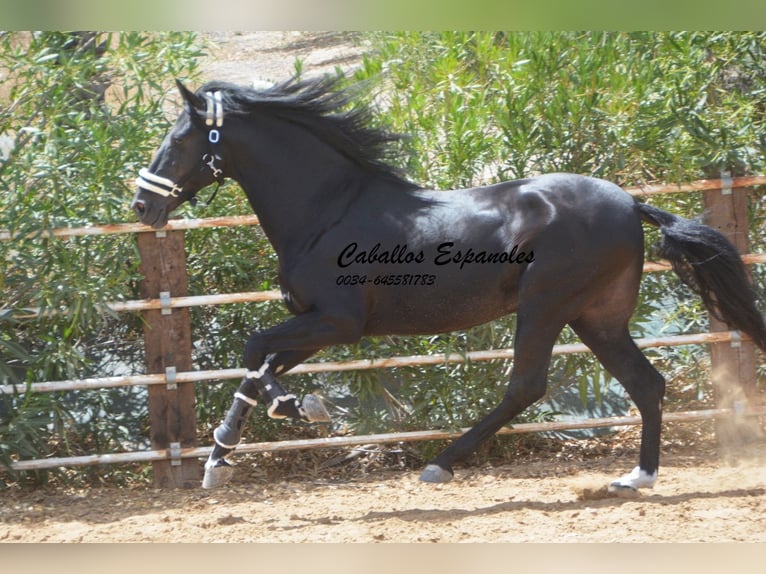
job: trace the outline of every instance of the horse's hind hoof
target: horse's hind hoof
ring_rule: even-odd
[[[229,482],[233,474],[234,469],[232,465],[231,465],[223,459],[219,459],[211,465],[209,463],[205,465],[205,470],[202,485],[202,489],[212,489],[221,487]]]
[[[636,498],[640,496],[639,490],[633,486],[622,484],[617,481],[610,483],[608,493],[619,498]]]
[[[424,469],[419,479],[424,482],[435,483],[445,483],[451,481],[454,475],[450,471],[446,470],[435,464],[429,464]]]
[[[657,478],[657,473],[656,469],[651,475],[639,467],[635,467],[631,472],[610,483],[609,488],[609,493],[619,495],[617,496],[631,497],[631,490],[637,497],[639,488],[653,488]]]
[[[301,413],[308,422],[313,423],[321,422],[324,423],[330,423],[331,419],[320,398],[312,394],[308,394],[304,398],[301,404],[300,409]]]

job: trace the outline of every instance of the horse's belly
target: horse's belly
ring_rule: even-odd
[[[406,292],[396,292],[393,287],[375,298],[376,303],[368,316],[365,331],[368,335],[396,334],[411,335],[441,333],[469,328],[495,319],[515,311],[517,300],[515,293],[504,290],[488,290],[476,284],[473,289],[465,290],[458,289],[448,290],[424,287],[419,291],[411,289]]]

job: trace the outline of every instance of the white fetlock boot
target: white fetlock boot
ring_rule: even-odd
[[[636,493],[639,488],[653,488],[657,478],[657,470],[651,475],[637,466],[629,473],[610,483],[608,490],[610,493],[617,494],[627,492]]]

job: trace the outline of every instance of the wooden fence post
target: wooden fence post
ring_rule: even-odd
[[[183,448],[197,447],[194,383],[175,384],[174,373],[191,370],[191,335],[189,308],[175,309],[167,308],[143,311],[145,356],[148,374],[166,373],[168,384],[148,385],[148,394],[151,442],[153,449],[167,449],[171,457]],[[159,231],[136,234],[141,260],[140,268],[143,277],[141,291],[142,297],[166,300],[172,297],[188,295],[184,235],[184,231]],[[198,486],[201,476],[200,463],[195,459],[174,458],[153,462],[154,486],[160,488],[189,488]]]
[[[711,344],[711,373],[714,397],[717,408],[729,408],[739,411],[745,408],[756,390],[756,354],[754,342],[744,341],[738,342]],[[723,189],[703,192],[703,200],[706,211],[706,224],[721,231],[736,247],[741,254],[748,253],[749,248],[748,223],[748,206],[749,194],[747,188],[731,188],[729,175],[723,174]],[[716,421],[716,434],[719,445],[733,445],[745,443],[754,438],[753,427],[745,424],[740,420],[734,418]],[[710,332],[728,331],[729,327],[711,315],[710,320]]]

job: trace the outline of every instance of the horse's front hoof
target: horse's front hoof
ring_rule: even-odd
[[[453,478],[453,473],[435,464],[429,464],[424,469],[419,479],[424,482],[435,483],[445,483],[451,481]]]
[[[233,474],[234,469],[232,465],[222,459],[216,461],[205,463],[205,470],[202,485],[202,489],[212,489],[221,487],[229,482]]]
[[[330,423],[331,419],[329,414],[323,404],[320,398],[313,394],[309,394],[304,397],[300,407],[301,413],[309,423],[316,423],[320,422],[325,423]]]

